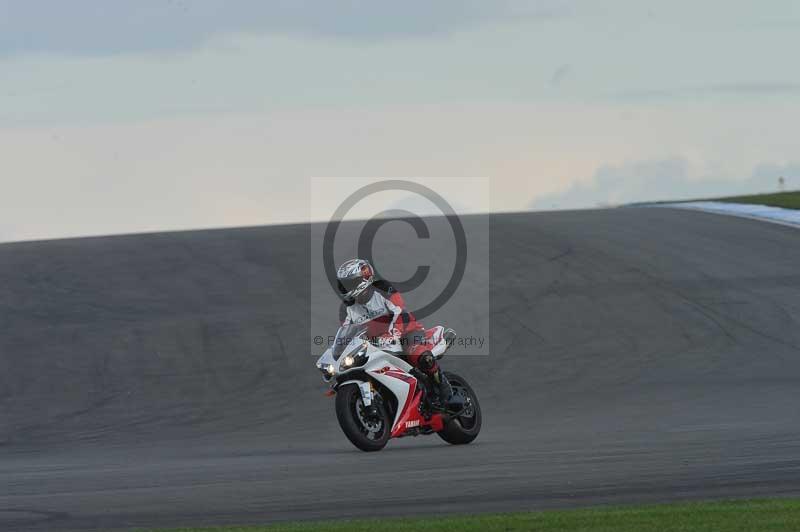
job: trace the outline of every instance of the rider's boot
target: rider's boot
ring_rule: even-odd
[[[432,376],[432,386],[433,396],[431,401],[434,406],[440,408],[446,406],[452,395],[452,389],[450,384],[446,377],[439,367],[436,367]]]
[[[452,389],[447,379],[441,370],[431,352],[428,351],[421,354],[418,360],[418,368],[426,375],[429,386],[430,402],[431,406],[436,409],[442,409],[446,405],[452,394]]]
[[[445,402],[451,398],[453,392],[450,384],[448,380],[443,371],[439,368],[437,368],[437,372],[434,376],[434,380],[438,385],[438,391],[439,395],[443,402]]]

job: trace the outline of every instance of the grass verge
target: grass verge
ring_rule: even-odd
[[[700,502],[644,506],[605,508],[449,517],[357,520],[294,523],[249,527],[187,528],[164,530],[159,532],[373,532],[379,531],[424,532],[507,532],[527,531],[548,532],[793,532],[800,530],[800,499],[757,500],[717,502]]]
[[[692,202],[703,201],[710,201],[762,205],[786,208],[791,209],[800,209],[800,190],[784,192],[736,196],[732,196],[720,198],[704,198],[673,200],[668,200],[645,202],[636,202],[629,205],[631,206],[642,206]]]
[[[800,209],[800,191],[787,192],[729,197],[719,199],[718,201],[734,203],[755,204],[794,209]]]

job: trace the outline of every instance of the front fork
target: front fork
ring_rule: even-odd
[[[366,408],[372,405],[374,394],[372,387],[371,382],[367,381],[357,383],[361,394],[362,401]]]
[[[373,404],[376,399],[376,392],[373,385],[370,381],[352,380],[337,385],[331,390],[331,395],[335,393],[338,388],[347,385],[354,384],[358,386],[363,405],[371,411],[375,410]]]

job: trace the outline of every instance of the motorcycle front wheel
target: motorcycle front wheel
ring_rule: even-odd
[[[360,391],[357,385],[349,384],[337,390],[336,399],[336,412],[339,423],[345,435],[353,445],[365,452],[372,452],[381,450],[387,443],[391,435],[391,424],[387,410],[381,401],[377,400],[372,403],[376,408],[371,412],[363,403]]]

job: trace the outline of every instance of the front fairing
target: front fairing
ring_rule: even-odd
[[[331,366],[335,367],[336,361],[333,359],[332,348],[328,348],[318,359],[316,363],[316,367],[321,370],[326,367]],[[324,375],[323,377],[327,382],[330,378]]]
[[[333,347],[327,349],[318,359],[316,365],[323,373],[323,381],[328,382],[336,380],[341,376],[357,371],[374,371],[384,367],[388,364],[406,371],[410,370],[411,366],[393,354],[376,347],[363,338],[356,342],[352,342],[342,349],[338,357],[334,355],[338,350]],[[325,373],[324,368],[334,368],[332,373]],[[345,362],[352,359],[355,363],[349,366]]]
[[[368,343],[366,337],[368,327],[364,324],[348,324],[340,327],[333,339],[332,344],[317,361],[316,367],[323,373],[323,380],[330,381],[338,374],[355,369],[363,364],[356,365],[352,364],[348,365],[344,363],[347,359],[352,363],[352,358],[366,353]],[[359,361],[364,357],[360,356]]]
[[[334,347],[328,348],[318,359],[316,365],[318,369],[324,370],[324,368],[333,367],[335,371],[331,374],[327,374],[323,371],[323,379],[327,382],[331,381],[336,376],[356,370],[361,369],[364,364],[360,364],[349,367],[345,364],[349,357],[354,357],[359,354],[363,354],[368,357],[370,352],[376,349],[363,339],[359,341],[350,343],[339,350]],[[338,357],[334,355],[338,353]]]
[[[334,370],[329,374],[323,373],[323,378],[335,391],[340,383],[370,381],[380,386],[380,389],[394,396],[397,405],[405,405],[414,395],[417,389],[417,381],[410,373],[413,367],[405,361],[384,350],[380,349],[365,341],[360,344],[354,344],[343,351],[341,355],[336,359],[331,348],[327,349],[317,361],[317,367],[321,369],[331,366]],[[404,410],[398,408],[394,415],[392,426],[394,430]],[[345,362],[349,356],[360,361],[356,365],[346,367]]]

